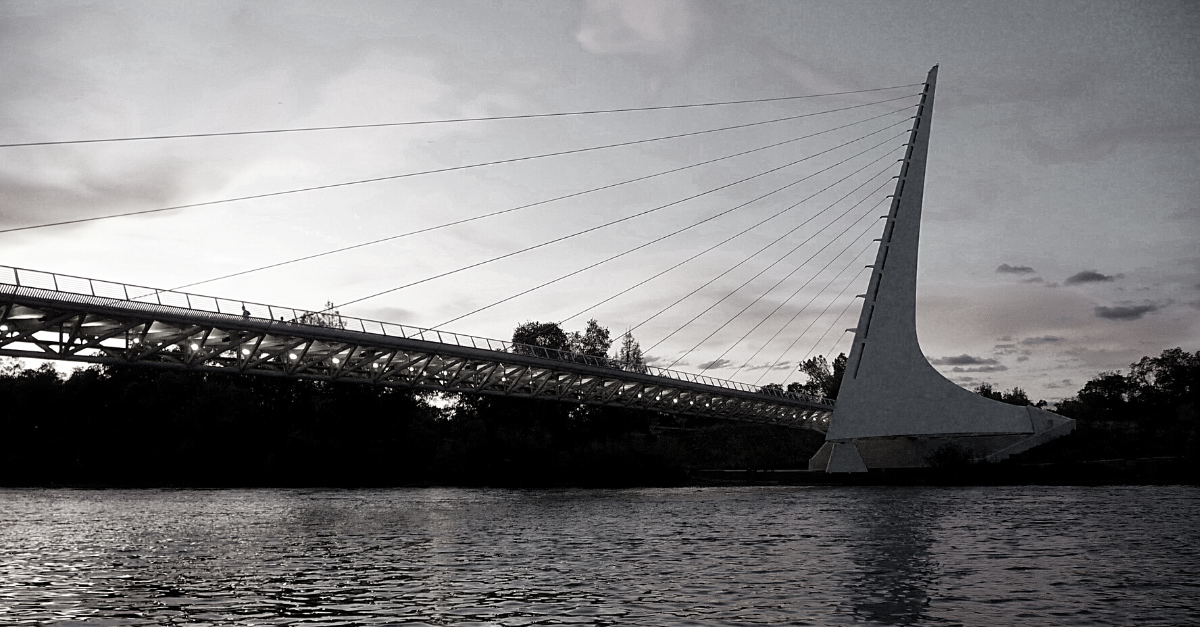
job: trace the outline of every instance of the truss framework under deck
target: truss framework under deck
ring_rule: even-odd
[[[501,351],[338,328],[316,317],[313,322],[290,322],[239,315],[0,283],[0,355],[109,364],[136,364],[155,367],[343,381],[432,390],[492,394],[621,407],[770,424],[826,432],[833,402],[773,392],[733,389],[651,374],[645,367],[622,367],[603,359],[575,361],[580,355],[505,343]]]

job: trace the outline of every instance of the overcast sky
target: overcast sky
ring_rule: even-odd
[[[919,83],[935,62],[940,68],[926,191],[918,295],[918,330],[924,350],[945,374],[964,385],[1022,386],[1036,399],[1070,396],[1091,376],[1175,346],[1200,350],[1200,4],[1162,2],[619,2],[8,2],[0,5],[0,143],[8,143],[389,122],[682,104],[850,91]],[[758,104],[584,116],[270,135],[0,149],[0,229],[415,172],[856,107],[778,123],[552,158],[81,224],[0,234],[0,264],[169,288],[465,217],[503,210],[821,132],[819,136],[604,191],[193,288],[195,292],[313,309],[346,302],[728,185],[718,191],[539,249],[344,307],[342,313],[421,326],[438,324],[718,214],[800,179],[791,187],[624,257],[448,325],[449,330],[505,339],[524,320],[562,320],[808,197],[776,219],[563,325],[575,330],[593,316],[616,334],[634,326],[796,227],[792,234],[633,332],[649,348],[743,283],[747,284],[649,352],[664,366],[733,319],[676,366],[692,372],[726,354],[709,373],[748,381],[781,381],[805,354],[847,351],[859,301],[837,317],[866,284],[875,203],[887,195],[888,164],[904,106],[913,87],[889,91]],[[802,163],[740,184],[736,181],[808,157]]]

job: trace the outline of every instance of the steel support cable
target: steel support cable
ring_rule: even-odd
[[[0,234],[116,218],[178,210],[317,191],[378,182],[499,165],[636,145],[758,126],[880,104],[915,96],[911,94],[896,98],[817,112],[711,129],[568,150],[454,166],[400,174],[249,195],[230,198],[142,210],[4,229],[0,229]]]
[[[804,359],[807,359],[825,338],[831,330],[837,327],[844,313],[855,303],[853,298],[843,309],[833,321],[826,329],[810,349],[805,354]],[[853,330],[854,329],[844,329],[842,333],[838,338],[840,340],[841,335],[842,335]]]
[[[837,326],[842,318],[854,303],[854,299],[851,299],[834,320],[832,324],[828,326],[822,335],[806,353],[801,363],[807,359],[829,332],[831,330]],[[783,385],[786,385],[787,381],[793,376],[798,369],[792,369],[784,380]],[[836,347],[837,343],[846,333],[852,330],[850,329],[845,329],[831,348],[831,350]]]
[[[515,251],[464,266],[429,277],[339,304],[321,311],[328,311],[404,289],[517,255],[639,217],[752,180],[792,166],[820,155],[832,151],[891,128],[893,125],[823,151],[742,179],[726,184],[628,216],[611,221]],[[907,131],[885,141],[891,141],[898,137],[908,134]]]
[[[716,281],[766,249],[830,209],[878,176],[892,167],[890,166],[878,174],[872,176],[849,193],[830,204],[810,218],[767,245],[750,257],[746,258],[649,317],[630,329],[631,331],[645,324]],[[805,244],[830,227],[846,213],[836,217],[820,229],[811,234],[798,245],[732,291],[727,293],[707,308],[646,349],[647,352],[658,346],[715,307],[762,274],[782,261]],[[813,194],[800,202],[804,202],[837,185],[891,154],[893,150]]]
[[[629,329],[629,331],[635,330],[640,327],[679,304],[688,298],[697,293],[752,259],[783,239],[821,215],[830,209],[835,203],[833,203],[812,216],[766,245],[754,253],[744,258],[740,261],[703,284],[697,287],[687,294],[681,297],[666,307],[653,314],[649,317],[643,320]],[[852,176],[860,172],[871,165],[886,157],[890,152],[877,159],[869,163],[848,175],[796,203],[784,210],[785,211],[789,210],[809,200],[846,180]],[[805,242],[809,241],[814,236],[833,224],[831,222],[808,238]],[[572,318],[581,314],[592,308],[588,308],[576,314]],[[668,338],[664,338],[650,348],[652,348]],[[660,275],[656,275],[641,283],[644,283]],[[604,303],[604,301],[593,306],[594,307]],[[721,302],[719,301],[712,306]],[[902,134],[896,137],[904,135]],[[701,315],[706,312],[702,312]],[[676,329],[676,332],[680,329]]]
[[[599,265],[607,263],[636,251],[641,250],[648,246],[658,243],[665,239],[673,237],[678,234],[701,225],[705,222],[711,221],[744,207],[749,204],[754,203],[769,196],[772,196],[793,186],[802,183],[807,180],[831,169],[839,166],[846,162],[851,160],[860,155],[867,153],[895,139],[895,137],[891,137],[884,141],[855,155],[848,156],[843,160],[833,165],[808,175],[808,176],[783,186],[755,198],[751,198],[751,199],[730,209],[728,209],[712,216],[707,217],[699,222],[695,222],[688,226],[684,227],[655,239],[651,240],[646,243],[635,246],[630,249],[612,256],[579,269],[570,271],[570,273],[559,276],[549,281],[543,282],[538,285],[529,288],[517,293],[496,301],[493,303],[485,305],[476,310],[467,312],[468,313],[461,316],[456,317],[432,327],[431,328],[436,329],[440,327],[444,327],[448,324],[459,321],[469,316],[473,316],[481,311],[484,311],[490,309],[495,306],[506,303],[510,300],[521,297],[531,292],[537,291],[543,287],[549,286],[575,275],[583,273],[585,271],[595,268]],[[674,269],[675,269],[697,257],[699,257],[705,253],[737,237],[763,224],[780,216],[797,207],[801,203],[797,203],[791,205],[791,206],[772,215],[750,227],[732,237],[725,240],[718,244],[711,246],[707,249],[697,253],[688,258],[683,261],[673,265],[660,273],[653,276],[648,279],[637,283],[633,286],[625,289],[621,292],[617,293],[606,299],[601,301],[592,306],[569,318],[564,318],[564,320],[559,322],[559,325],[591,309],[602,304],[607,303],[607,301],[618,297],[618,295],[623,294],[655,278],[654,277],[663,275]],[[881,160],[877,159],[850,174],[850,177],[868,167]],[[804,226],[804,223],[807,223],[817,216],[812,216],[809,220],[805,220],[800,226]],[[798,227],[791,229],[795,232]],[[777,238],[775,241],[779,241]]]
[[[760,345],[756,351],[730,376],[735,376],[748,366],[754,359],[759,354],[767,347],[818,298],[841,279],[842,275],[854,265],[865,252],[871,249],[871,245],[869,244],[863,250],[853,256],[850,262],[840,270],[838,274],[819,291],[815,294],[785,323],[768,339]],[[848,283],[835,299],[841,296],[851,283]],[[849,246],[838,255],[844,254],[845,250],[849,250]],[[857,271],[855,277],[862,273]]]
[[[467,313],[444,322],[429,328],[434,329],[447,326],[445,325],[448,324],[459,321],[469,316],[473,316],[481,311],[484,311],[490,309],[495,306],[506,303],[510,300],[521,297],[531,292],[537,291],[543,287],[549,286],[575,275],[583,273],[600,265],[613,261],[613,260],[643,249],[648,246],[656,244],[665,239],[673,237],[679,234],[701,225],[704,223],[715,220],[724,215],[730,214],[739,209],[741,209],[747,205],[760,201],[768,196],[772,196],[793,186],[804,182],[804,181],[812,178],[824,171],[817,171],[801,179],[792,182],[777,189],[764,193],[764,195],[749,199],[749,200],[732,208],[721,211],[721,213],[710,216],[698,222],[693,222],[689,225],[666,234],[659,237],[633,247],[631,249],[620,252],[612,256],[601,260],[601,261],[590,264],[585,267],[575,270],[570,271],[570,273],[562,275],[548,281],[540,283],[523,291],[498,300],[493,303],[482,306],[475,310],[467,312]],[[840,161],[832,166],[830,166],[826,169],[837,167],[846,162],[854,158],[877,148],[881,145],[885,144],[896,138],[892,137],[883,142],[865,150],[861,153],[848,157],[844,160]],[[777,217],[796,207],[800,203],[796,203],[774,215],[766,218],[767,219],[757,223],[757,225],[751,227],[739,234],[745,233],[767,221],[772,220]],[[716,246],[711,247],[708,250],[698,253],[683,262],[678,263],[671,268],[677,268],[687,262],[701,255],[705,252],[715,249],[715,247],[721,245],[716,243]],[[869,167],[873,163],[877,162],[879,160],[876,160],[863,167]],[[854,173],[861,172],[863,168],[859,168],[857,172],[851,173],[851,178]],[[642,283],[637,283],[638,286],[647,281],[642,281]],[[626,292],[633,288],[625,289]],[[611,297],[609,300],[617,297]],[[724,240],[727,241],[734,238]],[[566,320],[570,320],[570,318],[566,318]],[[733,236],[737,238],[737,235]],[[794,231],[793,227],[792,231]]]
[[[295,133],[321,131],[397,127],[472,122],[562,117],[662,110],[697,108],[743,104],[775,102],[866,93],[924,85],[924,83],[911,84],[860,90],[781,97],[642,107],[635,107],[529,114],[440,119],[398,122],[268,129],[241,131],[178,134],[73,140],[30,142],[0,144],[0,148],[122,142],[273,134]]]
[[[167,291],[174,291],[300,262],[445,228],[500,215],[514,212],[646,180],[766,150],[878,119],[906,110],[911,107],[905,107],[855,122],[798,137],[688,165],[661,171],[651,174],[518,206],[385,237],[352,245],[303,256],[288,260],[232,273],[175,287]]]
[[[669,367],[673,366],[679,361],[695,350],[701,345],[746,312],[769,293],[802,269],[804,265],[810,261],[827,248],[834,242],[868,216],[872,213],[868,211],[857,220],[835,236],[830,241],[815,252],[807,259],[782,278],[769,288],[765,290],[757,297],[736,314],[727,320],[702,340],[678,358]],[[870,193],[857,203],[853,205],[834,220],[835,222],[846,215],[855,208],[861,205],[869,197],[887,185],[886,180],[880,187]],[[828,263],[804,284],[806,285],[809,283],[836,259],[841,253],[833,257]],[[702,373],[710,368],[706,367],[701,370]],[[858,239],[856,237],[847,248]],[[763,273],[759,273],[755,278]]]
[[[584,314],[649,282],[664,275],[778,217],[876,163],[887,156],[887,154],[863,166],[849,175],[747,228],[679,262],[664,270],[657,273],[570,316],[559,321],[560,324]],[[631,331],[643,325],[742,265],[748,262],[772,246],[821,215],[831,207],[826,208],[810,217],[751,254],[745,257],[739,262],[670,305],[637,325],[629,329]],[[886,143],[886,141],[854,155],[850,159],[866,153]],[[847,159],[827,169],[841,165]]]
[[[732,344],[721,354],[712,362],[720,361],[732,350],[741,343],[782,308],[793,299],[836,261],[842,257],[862,236],[861,234],[852,240],[845,248],[832,258],[819,270],[803,284],[765,316],[739,339]],[[851,258],[849,262],[839,270],[839,272],[816,293],[804,307],[806,307],[822,294],[841,277],[844,272],[855,262],[862,253],[860,252]],[[859,222],[870,214],[870,210],[868,214],[859,219]],[[746,364],[738,368],[738,372],[747,365]],[[772,340],[778,335],[778,331],[771,339]],[[710,368],[704,368],[702,372],[707,370]],[[869,229],[863,233],[870,232]]]
[[[831,329],[837,326],[841,319],[854,303],[852,299],[838,315],[831,326],[827,328],[825,332],[809,352],[805,356],[801,361],[802,364],[803,361],[808,359],[809,354],[820,342]],[[790,369],[788,375],[781,384],[785,386],[794,374],[800,370],[797,368],[795,369]],[[836,347],[837,343],[846,332],[851,331],[847,329],[839,336],[837,341],[836,341],[831,349]]]
[[[811,328],[819,319],[821,315],[825,312],[823,310],[822,314],[818,314],[801,333],[799,333],[788,347],[784,349],[784,350],[777,359],[773,362],[771,366],[764,371],[764,375],[760,375],[759,379],[756,380],[755,383],[756,384],[760,381],[765,374],[776,367],[791,350],[799,341]],[[853,280],[847,284],[835,299],[829,303],[835,302],[837,298],[839,298],[844,294],[846,289],[855,282]],[[847,310],[853,303],[852,299],[847,306]],[[855,280],[857,280],[857,276],[856,274]],[[845,310],[844,308],[843,314]]]

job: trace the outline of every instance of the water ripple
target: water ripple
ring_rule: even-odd
[[[0,623],[16,625],[748,625],[932,624],[1127,625],[1200,623],[1195,600],[1200,582],[1200,489],[1186,487],[1118,488],[770,488],[525,491],[438,489],[362,491],[249,490],[245,491],[116,491],[0,490]]]

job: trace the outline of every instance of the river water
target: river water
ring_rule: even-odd
[[[741,487],[620,490],[509,491],[473,489],[169,491],[0,490],[0,625],[245,625],[298,624],[561,625],[934,624],[941,625],[1200,625],[1200,489],[1189,487],[995,487],[979,488],[829,487]]]

